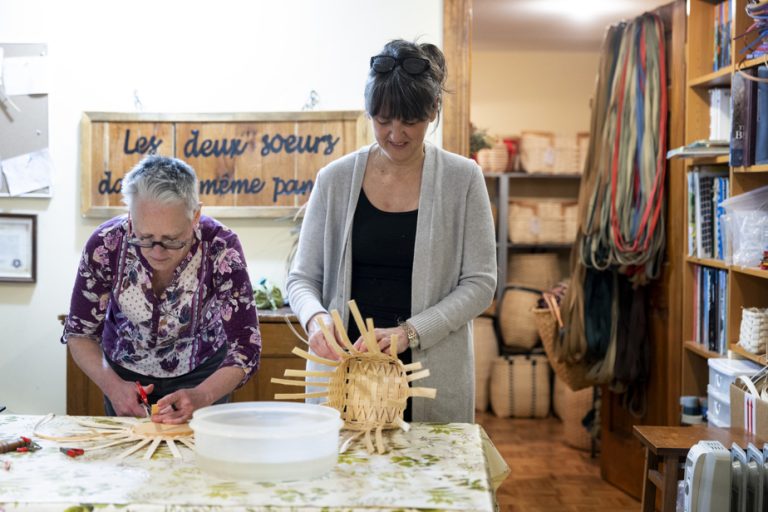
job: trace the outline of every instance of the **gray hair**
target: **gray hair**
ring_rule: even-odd
[[[153,200],[163,204],[180,203],[186,206],[190,219],[199,207],[198,181],[194,169],[183,161],[175,158],[156,155],[150,155],[141,160],[123,179],[122,186],[123,202],[130,208],[133,202],[137,198]]]
[[[431,64],[422,74],[410,75],[399,65],[387,73],[378,73],[371,67],[365,89],[365,107],[368,114],[372,117],[380,114],[392,119],[424,121],[437,111],[438,116],[446,78],[446,66],[444,54],[437,46],[427,43],[419,44],[399,39],[388,42],[379,54],[399,59],[413,57],[427,59]]]

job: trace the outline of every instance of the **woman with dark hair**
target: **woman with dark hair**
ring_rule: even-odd
[[[357,348],[365,349],[354,321],[350,321],[345,303],[353,297],[365,318],[373,318],[378,345],[387,350],[395,334],[401,361],[420,361],[432,374],[419,384],[437,389],[436,400],[415,399],[406,410],[406,421],[470,422],[474,421],[474,372],[471,321],[491,303],[496,283],[496,268],[494,231],[489,198],[481,171],[474,161],[448,152],[424,141],[429,124],[438,118],[443,96],[446,70],[442,52],[435,45],[393,40],[371,59],[364,104],[370,117],[376,142],[334,161],[318,173],[302,226],[297,254],[286,284],[291,305],[308,334],[312,352],[329,359],[338,359],[316,322],[317,317],[332,326],[328,311],[338,309]],[[308,362],[309,369],[319,370],[317,363]]]
[[[261,340],[253,294],[240,242],[236,234],[211,218],[201,215],[197,180],[194,170],[180,159],[148,155],[123,178],[122,193],[129,212],[104,223],[91,235],[84,248],[61,341],[67,344],[76,363],[103,390],[106,415],[146,416],[151,413],[141,405],[141,395],[148,395],[146,403],[157,403],[158,410],[151,420],[166,423],[181,423],[189,420],[195,409],[228,400],[229,393],[247,381],[258,368],[261,349]]]

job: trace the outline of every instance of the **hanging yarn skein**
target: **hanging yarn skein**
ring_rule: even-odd
[[[664,228],[663,224],[667,109],[666,70],[663,24],[657,15],[646,14],[630,22],[623,32],[613,68],[605,119],[591,163],[594,167],[593,187],[582,221],[581,259],[586,267],[601,270],[617,267],[638,285],[658,276],[664,247]]]

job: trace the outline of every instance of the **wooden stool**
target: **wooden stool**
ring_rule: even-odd
[[[691,426],[633,426],[633,432],[645,448],[645,464],[641,511],[646,512],[653,512],[655,508],[656,488],[661,491],[662,512],[674,512],[676,503],[677,489],[677,482],[680,478],[679,464],[687,455],[689,449],[701,440],[718,440],[729,450],[734,442],[744,448],[751,442],[761,446],[763,442],[753,435],[740,430],[719,428],[703,424]],[[659,468],[659,462],[663,462],[663,469]]]

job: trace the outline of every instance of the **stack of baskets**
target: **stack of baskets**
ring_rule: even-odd
[[[522,244],[551,243],[572,243],[576,238],[578,223],[578,202],[574,200],[567,200],[552,198],[535,200],[519,198],[510,199],[508,221],[510,242]]]
[[[497,317],[502,353],[530,352],[538,344],[539,338],[533,310],[541,296],[541,290],[549,289],[560,280],[560,270],[557,253],[516,253],[510,255],[508,271],[508,282],[497,309]],[[497,358],[493,361],[490,386],[491,409],[498,417],[544,417],[548,415],[551,398],[549,365],[545,355],[528,353]]]

